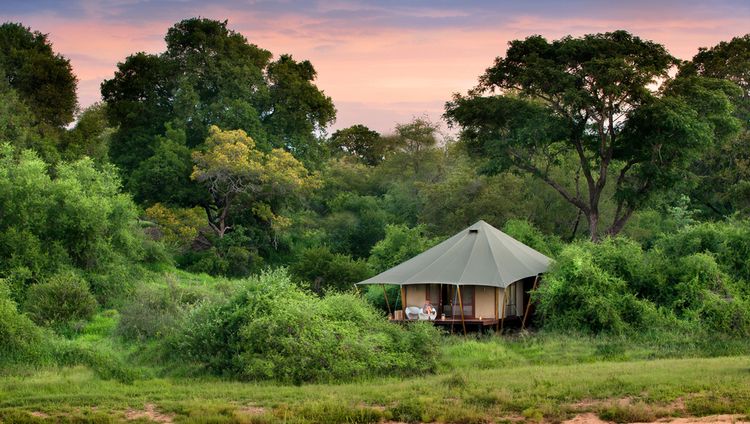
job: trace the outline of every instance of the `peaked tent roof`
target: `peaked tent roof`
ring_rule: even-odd
[[[357,284],[394,284],[401,285],[442,283],[456,285],[478,285],[500,287],[505,287],[518,280],[537,275],[546,271],[550,262],[550,258],[516,240],[485,222],[481,220],[434,247],[384,272]]]

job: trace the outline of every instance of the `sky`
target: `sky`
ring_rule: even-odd
[[[79,102],[83,108],[100,99],[99,87],[102,81],[113,76],[117,63],[136,52],[158,53],[165,50],[164,34],[171,25],[183,19],[197,16],[228,21],[229,28],[242,33],[251,42],[278,55],[288,53],[298,60],[310,59],[318,73],[317,86],[333,99],[337,109],[337,120],[330,130],[361,124],[384,133],[392,131],[394,125],[425,115],[434,121],[440,120],[446,102],[457,92],[465,92],[476,85],[477,79],[496,57],[504,54],[509,41],[539,34],[551,39],[624,29],[644,38],[664,44],[673,55],[683,59],[690,59],[698,50],[750,32],[750,0],[671,0],[463,1],[427,0],[407,1],[334,0],[330,1],[196,0],[151,1],[141,0],[0,0],[0,21],[18,22],[49,35],[55,51],[69,58],[79,81]]]

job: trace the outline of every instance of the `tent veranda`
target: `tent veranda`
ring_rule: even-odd
[[[511,237],[481,220],[428,250],[357,285],[378,284],[391,284],[401,286],[403,309],[408,306],[406,299],[421,301],[439,300],[438,309],[445,309],[445,295],[451,296],[450,314],[455,316],[455,300],[458,300],[461,319],[465,332],[465,318],[467,314],[474,317],[483,316],[476,311],[492,311],[496,321],[505,319],[505,307],[512,302],[517,316],[521,316],[517,300],[519,296],[523,299],[523,291],[515,288],[520,282],[533,276],[535,286],[540,274],[546,272],[551,260],[539,252]],[[494,309],[488,301],[487,287],[494,287]],[[463,299],[470,290],[472,299]],[[478,288],[482,289],[483,296],[477,297]],[[502,291],[502,311],[498,298]]]

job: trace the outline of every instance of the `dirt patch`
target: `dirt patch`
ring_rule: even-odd
[[[238,409],[238,412],[250,415],[261,415],[265,413],[266,409],[262,407],[253,405],[248,405],[242,407]]]
[[[625,398],[611,399],[585,399],[571,405],[573,410],[584,411],[588,411],[600,409],[603,407],[617,406],[621,407],[625,407],[629,406],[633,403],[633,399],[630,397],[623,397]]]
[[[31,416],[39,418],[46,419],[50,417],[50,415],[40,411],[34,411],[30,413]]]
[[[130,409],[125,412],[125,418],[128,420],[134,420],[144,418],[154,422],[167,424],[171,424],[174,418],[174,414],[165,414],[160,412],[156,410],[156,406],[153,404],[145,404],[143,410],[136,410]]]
[[[563,424],[606,424],[610,422],[605,421],[600,418],[594,413],[582,413],[584,414],[579,414],[569,420],[563,421]]]
[[[739,414],[725,414],[721,415],[714,415],[701,417],[666,418],[650,423],[632,423],[635,424],[649,424],[658,423],[681,424],[721,424],[725,423],[738,424],[750,424],[745,415]]]

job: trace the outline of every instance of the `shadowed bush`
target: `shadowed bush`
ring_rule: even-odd
[[[60,328],[74,321],[88,320],[94,313],[97,307],[96,300],[89,290],[88,284],[79,276],[72,272],[67,272],[54,275],[43,283],[31,286],[27,291],[24,309],[33,321],[40,325]]]

